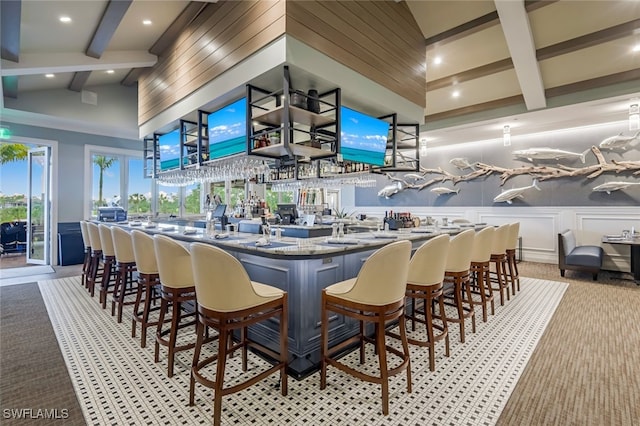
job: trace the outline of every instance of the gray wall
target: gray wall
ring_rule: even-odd
[[[58,213],[58,222],[71,222],[83,219],[83,208],[84,180],[89,178],[84,176],[84,146],[88,144],[127,149],[142,150],[142,143],[137,140],[114,138],[75,132],[11,123],[10,127],[14,136],[18,137],[54,140],[58,142],[58,163],[54,165],[53,173],[58,177],[58,199],[52,202],[57,203]]]
[[[494,198],[503,190],[531,185],[532,177],[528,175],[515,176],[507,180],[503,187],[498,173],[454,185],[450,182],[432,184],[421,191],[410,189],[394,195],[389,199],[376,196],[381,187],[394,183],[383,176],[378,177],[377,188],[356,188],[355,193],[355,206],[379,206],[392,208],[400,206],[425,206],[448,207],[487,206],[640,206],[640,185],[608,194],[604,192],[592,192],[592,188],[605,182],[618,181],[640,182],[640,178],[630,171],[619,174],[604,173],[594,179],[584,176],[556,178],[537,183],[541,190],[529,189],[524,194],[524,198],[515,199],[512,204],[492,202]],[[528,160],[515,160],[511,151],[535,148],[549,147],[579,153],[599,144],[603,139],[622,133],[627,136],[633,135],[623,122],[604,125],[522,136],[517,136],[517,129],[512,129],[512,145],[508,147],[503,146],[502,140],[484,141],[429,149],[427,157],[422,158],[421,166],[430,169],[441,168],[453,174],[462,175],[469,173],[470,169],[461,171],[449,163],[452,158],[465,157],[472,163],[479,162],[506,168],[533,166]],[[625,150],[602,151],[609,164],[613,160],[640,161],[640,143],[636,142]],[[545,165],[554,167],[558,164],[577,168],[597,164],[595,156],[590,151],[586,156],[586,163],[582,164],[580,159],[569,159],[538,161],[534,165]],[[458,194],[437,196],[429,190],[439,185],[460,190]],[[427,180],[439,175],[427,174]],[[405,173],[396,173],[399,178]],[[415,182],[410,178],[405,179],[410,182]]]

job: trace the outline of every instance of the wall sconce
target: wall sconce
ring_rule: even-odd
[[[427,155],[427,140],[426,138],[422,138],[419,142],[419,155],[422,157],[426,157]]]
[[[636,103],[629,106],[629,131],[635,131],[640,130],[640,104]]]
[[[505,147],[511,145],[511,140],[510,127],[509,125],[505,125],[503,129],[503,143]]]

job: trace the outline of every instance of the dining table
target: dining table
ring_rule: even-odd
[[[625,245],[630,247],[630,259],[631,273],[636,284],[640,285],[640,234],[635,233],[631,235],[604,235],[601,242],[614,245]]]

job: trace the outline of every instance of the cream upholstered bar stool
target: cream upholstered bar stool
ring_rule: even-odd
[[[151,302],[154,298],[155,293],[154,289],[159,287],[160,281],[156,257],[153,237],[139,230],[131,230],[131,237],[138,274],[138,283],[132,316],[132,337],[136,337],[137,322],[141,325],[141,347],[146,348],[147,332],[147,328],[151,326],[157,326],[157,321],[149,321],[150,315],[152,310],[151,306]],[[140,312],[140,306],[142,302],[142,312]]]
[[[195,348],[195,341],[177,346],[178,331],[182,328],[195,325],[197,321],[182,322],[183,319],[195,316],[195,311],[186,314],[182,314],[182,304],[196,301],[195,287],[192,269],[190,252],[184,245],[167,236],[156,234],[154,238],[154,245],[160,281],[161,295],[161,303],[156,335],[154,354],[154,362],[159,362],[159,353],[160,345],[168,347],[167,375],[173,377],[175,353]],[[171,305],[171,312],[170,325],[167,330],[163,330],[163,326],[169,305]]]
[[[103,271],[100,289],[100,302],[103,309],[106,308],[107,299],[109,291],[109,287],[112,277],[117,278],[115,277],[116,269],[115,247],[114,246],[110,226],[99,224],[98,226],[102,247]]]
[[[460,342],[465,343],[465,320],[471,317],[472,325],[472,333],[476,330],[474,306],[472,302],[472,296],[470,286],[470,268],[473,243],[475,236],[475,230],[469,229],[454,236],[451,240],[445,270],[444,285],[445,283],[444,293],[445,297],[451,298],[453,302],[445,303],[456,308],[457,318],[447,316],[447,312],[440,312],[440,316],[444,318],[449,322],[458,323],[460,330]]]
[[[288,302],[287,293],[277,288],[251,280],[241,263],[230,254],[217,247],[201,243],[192,243],[191,248],[191,259],[197,299],[197,336],[193,359],[190,381],[190,406],[194,405],[195,381],[214,390],[214,425],[220,425],[223,396],[241,391],[277,372],[280,372],[280,386],[282,395],[287,396],[288,324]],[[242,350],[242,371],[247,372],[248,357],[247,350],[250,346],[276,360],[272,366],[260,372],[255,372],[247,379],[239,382],[240,378],[234,378],[232,386],[224,387],[227,356],[237,350]],[[248,340],[248,326],[263,322],[275,317],[279,324],[279,354],[261,344]],[[217,353],[202,360],[200,356],[205,338],[205,330],[210,327],[218,331]],[[211,363],[216,363],[215,379],[208,378],[206,371]],[[230,338],[234,330],[240,330],[240,341],[235,343]]]
[[[91,247],[91,255],[89,271],[87,282],[87,287],[92,298],[94,296],[95,284],[98,278],[102,279],[103,270],[101,261],[102,259],[102,247],[100,234],[98,225],[91,222],[87,222],[87,233],[88,231]]]
[[[490,271],[490,284],[493,291],[498,291],[500,294],[500,302],[501,306],[504,305],[505,290],[507,301],[510,300],[509,285],[507,274],[507,260],[506,251],[509,232],[509,224],[504,224],[495,229],[494,240],[490,260],[490,264],[493,265],[493,270]]]
[[[137,269],[131,236],[127,231],[117,226],[111,226],[111,233],[115,251],[117,275],[112,296],[112,315],[114,315],[117,307],[117,322],[121,324],[122,320],[123,306],[134,304],[133,300],[125,301],[125,298],[137,292],[137,288],[134,285],[134,273]]]
[[[91,257],[91,247],[90,240],[87,228],[87,222],[81,219],[80,225],[84,248],[84,259],[82,268],[81,283],[85,288],[88,288],[88,277],[90,273]]]
[[[357,277],[340,282],[329,286],[322,291],[321,306],[321,373],[320,388],[325,390],[326,384],[327,365],[333,366],[355,377],[368,382],[380,384],[382,389],[382,414],[387,415],[389,411],[389,377],[406,371],[407,392],[411,393],[411,377],[410,358],[404,318],[405,310],[405,295],[411,249],[411,243],[407,241],[398,241],[387,245],[374,252],[363,264]],[[378,357],[380,371],[379,375],[368,374],[340,362],[337,356],[354,343],[358,343],[360,351],[360,365],[365,363],[365,342],[375,343],[375,350]],[[358,334],[329,348],[329,314],[332,312],[356,319],[360,325]],[[397,319],[402,346],[402,351],[386,344],[386,324]],[[390,369],[387,363],[387,352],[400,358],[399,364]],[[375,334],[373,339],[365,334],[365,322],[375,323]]]
[[[406,295],[410,302],[411,311],[404,316],[412,322],[412,330],[415,331],[415,321],[425,324],[427,338],[426,341],[414,339],[409,335],[408,342],[415,345],[428,347],[429,353],[429,366],[431,371],[435,371],[435,342],[445,339],[445,356],[450,356],[447,321],[440,317],[440,324],[434,324],[433,304],[437,302],[442,313],[445,309],[443,294],[443,283],[450,242],[449,234],[443,234],[435,237],[422,244],[411,257],[408,273]],[[422,300],[422,306],[416,306],[416,299]],[[436,335],[435,329],[439,331]]]
[[[490,262],[495,228],[491,227],[486,227],[476,233],[474,240],[471,261],[471,272],[473,280],[472,293],[479,296],[479,300],[475,299],[471,302],[477,306],[481,306],[482,310],[483,322],[487,322],[488,318],[488,304],[491,304],[491,315],[495,315],[494,296],[490,283]]]
[[[519,274],[516,257],[516,250],[518,246],[520,223],[518,222],[512,222],[509,227],[509,232],[507,240],[506,251],[507,262],[509,279],[512,287],[512,292],[515,296],[516,290],[520,292],[520,283]]]

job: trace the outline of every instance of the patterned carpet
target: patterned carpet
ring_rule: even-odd
[[[564,283],[534,279],[523,279],[521,292],[503,307],[496,305],[496,314],[485,324],[477,314],[477,334],[468,333],[466,344],[459,343],[457,326],[451,327],[451,358],[445,358],[442,344],[436,350],[436,372],[429,372],[427,351],[423,348],[411,347],[413,382],[413,394],[407,394],[404,375],[391,378],[390,415],[385,417],[381,413],[380,391],[378,386],[361,382],[330,367],[327,390],[319,391],[319,374],[314,374],[301,381],[289,380],[289,397],[282,397],[276,387],[278,376],[273,376],[242,392],[223,398],[223,424],[289,424],[446,425],[490,425],[496,423],[544,331],[568,286]],[[190,351],[178,356],[175,376],[171,379],[166,378],[166,351],[161,351],[161,363],[153,364],[152,332],[146,349],[140,349],[139,340],[131,338],[131,323],[127,320],[120,324],[81,288],[78,277],[39,282],[40,289],[87,424],[210,424],[212,416],[212,396],[209,390],[197,385],[196,407],[187,407]],[[235,357],[230,368],[231,377],[240,374],[239,357]],[[254,356],[250,356],[250,368],[265,362]],[[376,362],[369,358],[368,366],[375,367]],[[130,311],[125,311],[124,318],[129,318]]]

